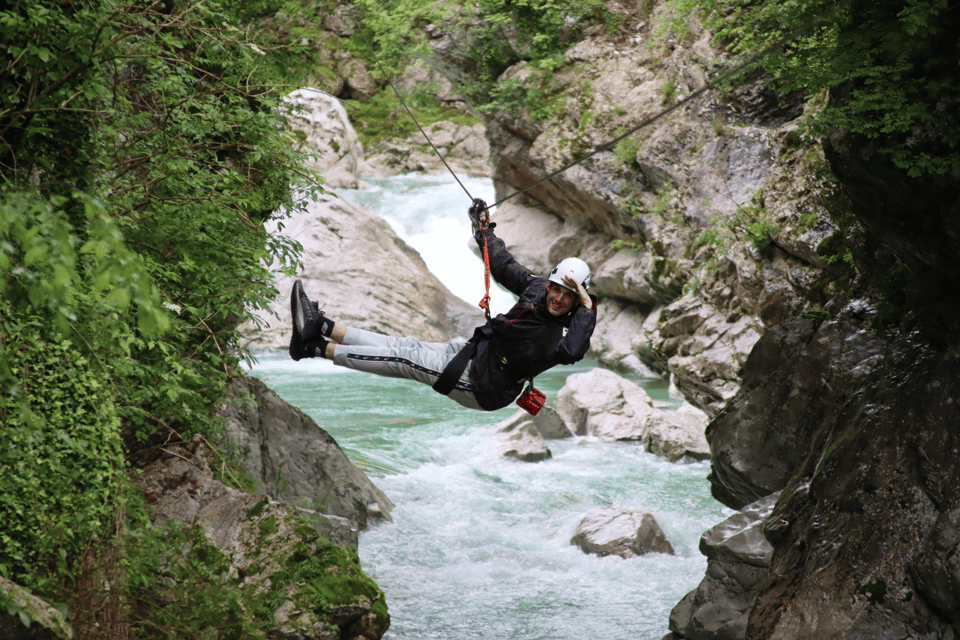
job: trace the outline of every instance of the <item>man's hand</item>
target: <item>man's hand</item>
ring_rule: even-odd
[[[589,294],[582,284],[576,281],[568,275],[563,277],[565,285],[570,289],[577,292],[579,299],[579,303],[589,310],[593,308],[593,303]]]
[[[468,212],[472,225],[472,230],[475,236],[480,229],[485,227],[489,224],[490,216],[485,202],[481,199],[477,198],[473,202]]]

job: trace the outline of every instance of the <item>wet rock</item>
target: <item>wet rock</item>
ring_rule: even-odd
[[[602,369],[594,369],[587,373],[570,375],[554,401],[554,408],[575,435],[586,436],[608,441],[638,441],[650,452],[673,461],[686,457],[703,460],[709,456],[703,432],[707,417],[700,412],[681,413],[659,409],[641,387],[612,372]]]
[[[675,554],[672,546],[666,538],[652,514],[642,510],[633,510],[608,508],[593,512],[582,518],[570,542],[587,553],[602,556],[615,555],[626,558],[652,553]]]
[[[779,494],[772,494],[748,506],[702,535],[699,550],[709,559],[706,574],[700,585],[676,605],[670,614],[670,629],[679,637],[691,640],[744,640],[749,614],[762,584],[769,572],[773,548],[764,535],[764,522],[771,512]]]
[[[393,504],[347,457],[333,438],[302,412],[284,401],[258,379],[246,376],[234,383],[234,398],[219,411],[225,419],[224,434],[232,444],[247,472],[257,482],[256,491],[265,493],[275,500],[297,505],[324,518],[324,535],[341,546],[357,548],[357,533],[382,520],[389,520]]]
[[[534,416],[530,415],[526,410],[520,409],[511,417],[499,423],[492,428],[493,433],[509,433],[525,422],[531,422],[540,436],[545,439],[560,439],[572,437],[573,434],[555,409],[546,405]]]
[[[718,500],[734,508],[740,508],[768,494],[784,488],[807,454],[807,448],[813,433],[818,430],[824,417],[833,415],[838,404],[859,377],[866,375],[879,356],[881,345],[873,334],[836,322],[826,322],[819,326],[812,320],[796,319],[769,330],[760,340],[746,361],[743,389],[708,426],[706,433],[712,452],[712,492]]]
[[[501,455],[525,462],[538,462],[552,458],[552,453],[543,438],[538,431],[532,420],[524,419],[509,426],[499,431],[501,445],[500,449]]]

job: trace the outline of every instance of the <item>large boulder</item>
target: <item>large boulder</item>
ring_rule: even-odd
[[[273,499],[297,505],[315,512],[330,528],[322,532],[342,546],[356,548],[358,532],[379,521],[389,519],[393,504],[345,454],[335,440],[303,412],[285,402],[257,378],[246,377],[236,381],[233,386],[234,396],[219,412],[225,418],[224,432],[249,475],[256,483],[255,491],[265,493]]]
[[[420,255],[397,236],[386,221],[344,199],[326,195],[310,205],[307,211],[283,222],[282,232],[277,221],[271,223],[270,233],[279,233],[303,245],[303,267],[294,277],[277,272],[275,283],[281,294],[268,308],[257,312],[255,321],[240,328],[250,348],[286,348],[289,343],[292,321],[288,296],[294,280],[300,278],[309,296],[320,303],[326,316],[351,326],[394,336],[411,335],[430,342],[443,342],[455,337],[466,335],[483,322],[482,313],[450,292],[428,269]]]
[[[560,439],[573,437],[573,433],[555,409],[545,404],[535,416],[530,415],[526,410],[520,409],[509,418],[495,425],[491,430],[495,433],[509,433],[518,429],[522,425],[529,423],[535,428],[538,435],[544,439]]]
[[[643,510],[607,508],[591,512],[582,519],[570,541],[586,553],[602,556],[616,555],[623,558],[627,558],[652,553],[674,554],[673,547],[667,539],[652,514]]]
[[[532,420],[515,421],[497,431],[500,439],[500,451],[502,455],[525,462],[538,462],[552,458],[552,453],[543,438],[538,431]]]
[[[554,407],[573,433],[606,441],[638,441],[650,452],[673,461],[686,457],[702,460],[709,458],[709,450],[703,432],[706,425],[706,415],[693,410],[681,412],[658,409],[643,389],[634,383],[610,371],[598,368],[586,373],[574,374],[568,377],[566,383],[554,399]]]
[[[363,148],[344,108],[339,100],[314,88],[303,88],[288,94],[285,99],[287,121],[293,130],[300,148],[310,154],[305,167],[319,172],[330,187],[355,188],[360,185],[356,175],[364,157]]]
[[[833,417],[840,403],[857,381],[868,375],[881,354],[882,344],[872,332],[855,328],[856,317],[865,312],[862,304],[852,304],[846,313],[847,321],[818,324],[810,319],[798,319],[769,330],[753,349],[746,361],[743,385],[739,393],[709,425],[706,432],[712,455],[712,493],[719,501],[733,508],[740,508],[785,487],[806,457],[814,433],[820,429],[825,417]]]
[[[172,520],[200,534],[192,538],[192,550],[184,549],[184,554],[197,553],[201,557],[223,556],[227,563],[218,569],[246,598],[271,590],[272,613],[277,636],[299,640],[380,639],[390,625],[383,592],[362,572],[355,552],[337,546],[321,534],[329,530],[323,518],[308,517],[295,506],[277,503],[264,496],[257,496],[228,487],[215,479],[211,467],[216,455],[201,438],[192,442],[167,445],[159,457],[144,467],[133,479],[143,492],[152,524],[162,526]],[[170,558],[157,582],[157,589],[170,587],[177,578],[171,571],[178,558]]]
[[[670,630],[680,637],[690,640],[744,640],[749,614],[762,584],[768,575],[773,549],[772,545],[765,538],[763,530],[765,520],[771,512],[779,494],[772,494],[748,506],[703,534],[700,540],[700,551],[708,560],[706,575],[698,587],[689,593],[673,609],[670,616]]]

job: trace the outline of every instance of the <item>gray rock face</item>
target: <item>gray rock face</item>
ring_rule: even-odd
[[[751,501],[751,496],[783,490],[763,529],[774,550],[769,575],[761,587],[750,614],[745,638],[950,638],[956,633],[960,578],[954,558],[960,543],[954,524],[960,499],[957,465],[960,437],[957,433],[960,362],[955,346],[941,351],[929,348],[917,333],[891,334],[883,338],[863,328],[873,318],[868,304],[849,303],[829,322],[792,321],[766,334],[751,354],[742,391],[706,430],[713,454],[713,493],[732,507]]]
[[[458,174],[486,177],[490,175],[489,146],[483,125],[479,123],[468,125],[445,121],[432,124],[424,128],[425,135],[419,131],[407,139],[390,138],[371,150],[361,170],[365,176],[382,177],[408,173],[444,173],[451,170]]]
[[[868,375],[880,356],[883,347],[874,334],[835,322],[824,323],[819,328],[813,320],[798,319],[769,330],[757,344],[747,360],[743,385],[740,392],[707,428],[706,433],[712,452],[712,490],[715,497],[728,506],[739,508],[773,492],[784,488],[808,453],[809,442],[825,417],[833,415],[837,404],[859,380]]]
[[[764,520],[771,512],[779,494],[772,494],[744,508],[739,512],[703,534],[700,543],[700,551],[709,559],[706,574],[698,588],[688,594],[672,611],[670,617],[670,630],[679,637],[694,640],[745,640],[749,615],[763,582],[768,575],[773,548],[763,535]]]
[[[692,295],[686,295],[660,311],[657,324],[646,336],[649,348],[673,375],[673,382],[688,400],[712,416],[716,415],[737,392],[745,361],[764,330],[762,323],[755,316],[734,314],[731,318],[722,314],[712,304]]]
[[[615,555],[626,558],[652,553],[675,554],[672,546],[666,538],[652,514],[645,511],[607,508],[593,512],[584,517],[570,541],[586,553],[602,556]]]
[[[281,399],[258,379],[250,377],[235,382],[236,398],[220,411],[226,419],[224,433],[237,451],[247,471],[259,484],[258,491],[265,493],[275,500],[290,503],[324,516],[330,527],[328,537],[342,546],[357,548],[357,532],[383,519],[389,519],[393,504],[346,456],[334,439],[307,416]]]
[[[364,157],[363,148],[344,108],[340,101],[313,88],[304,88],[293,92],[285,98],[288,108],[287,121],[297,134],[300,147],[311,154],[306,167],[321,173],[326,183],[333,188],[355,188],[360,184],[356,176],[358,168]]]

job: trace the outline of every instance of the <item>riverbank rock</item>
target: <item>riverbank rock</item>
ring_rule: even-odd
[[[769,574],[773,548],[764,535],[765,520],[772,511],[780,493],[775,493],[745,507],[741,511],[704,533],[700,540],[700,551],[708,560],[706,575],[698,587],[681,600],[672,610],[669,621],[670,629],[677,637],[692,640],[744,640],[749,615],[763,582]]]
[[[807,448],[825,416],[832,416],[850,389],[860,385],[882,355],[882,343],[872,332],[855,328],[862,305],[851,305],[847,320],[820,324],[810,319],[796,319],[768,331],[752,351],[747,361],[744,382],[740,392],[708,427],[706,433],[712,452],[710,479],[714,496],[729,507],[738,508],[785,487],[808,454]]]
[[[210,466],[215,454],[202,440],[165,446],[161,456],[146,466],[132,479],[143,491],[151,521],[156,526],[163,526],[170,519],[202,533],[184,553],[222,554],[227,564],[217,569],[235,582],[243,599],[270,589],[276,633],[280,636],[308,640],[380,638],[390,625],[383,593],[362,571],[355,552],[339,547],[318,533],[301,510],[291,505],[279,504],[264,496],[256,496],[227,487],[215,479]],[[160,585],[175,578],[161,575]],[[216,551],[204,550],[204,545],[211,545]]]
[[[799,320],[786,323],[757,342],[742,391],[707,430],[714,456],[711,478],[714,494],[734,508],[759,493],[783,490],[764,528],[773,549],[772,566],[750,613],[747,637],[826,637],[844,640],[881,637],[945,638],[955,635],[959,609],[955,552],[960,544],[954,525],[960,502],[958,460],[960,436],[954,426],[960,422],[960,351],[955,344],[933,349],[921,332],[907,330],[878,334],[871,329],[877,311],[862,302],[851,301],[832,311],[834,318],[821,323]],[[778,425],[776,429],[759,428],[759,422]]]
[[[7,640],[73,640],[74,632],[63,613],[45,601],[35,596],[25,589],[0,575],[0,638]]]
[[[320,172],[326,184],[332,188],[357,188],[360,184],[356,174],[364,159],[364,151],[345,109],[339,100],[314,88],[303,88],[288,94],[285,99],[287,121],[293,130],[301,150],[306,150],[310,155],[306,168]]]
[[[544,440],[531,420],[523,420],[512,424],[498,431],[501,455],[525,462],[538,462],[552,458],[552,453]]]
[[[626,558],[652,553],[674,554],[673,547],[666,538],[653,515],[645,511],[637,510],[606,508],[591,513],[582,518],[570,542],[586,553],[602,556],[615,555]]]
[[[658,409],[643,389],[634,383],[610,371],[594,368],[591,372],[570,375],[564,386],[558,393],[554,401],[556,411],[575,435],[586,436],[608,441],[639,441],[650,452],[673,461],[686,457],[700,460],[709,459],[709,449],[704,434],[706,416],[698,411],[678,412]]]
[[[234,397],[220,409],[220,415],[225,418],[224,433],[248,473],[257,484],[255,491],[264,493],[273,499],[298,506],[317,515],[329,528],[321,532],[342,547],[357,548],[357,533],[380,521],[389,520],[394,504],[347,457],[334,439],[303,412],[285,402],[256,377],[243,377],[233,384]]]
[[[343,198],[325,196],[310,204],[307,211],[283,222],[282,232],[277,221],[270,222],[269,233],[281,234],[303,245],[303,268],[293,277],[277,272],[275,281],[280,294],[267,310],[256,311],[256,320],[240,328],[249,348],[284,349],[288,347],[292,322],[289,303],[289,292],[295,279],[300,278],[308,295],[319,303],[327,316],[350,326],[394,336],[412,335],[428,342],[445,342],[454,337],[469,335],[475,327],[483,323],[483,313],[454,295],[429,271],[420,255],[398,237],[386,221]]]
[[[492,428],[493,433],[508,433],[514,431],[521,425],[528,422],[533,425],[540,437],[547,439],[559,439],[568,438],[574,435],[555,409],[545,404],[535,417],[523,409],[519,410],[509,418],[499,423]]]

